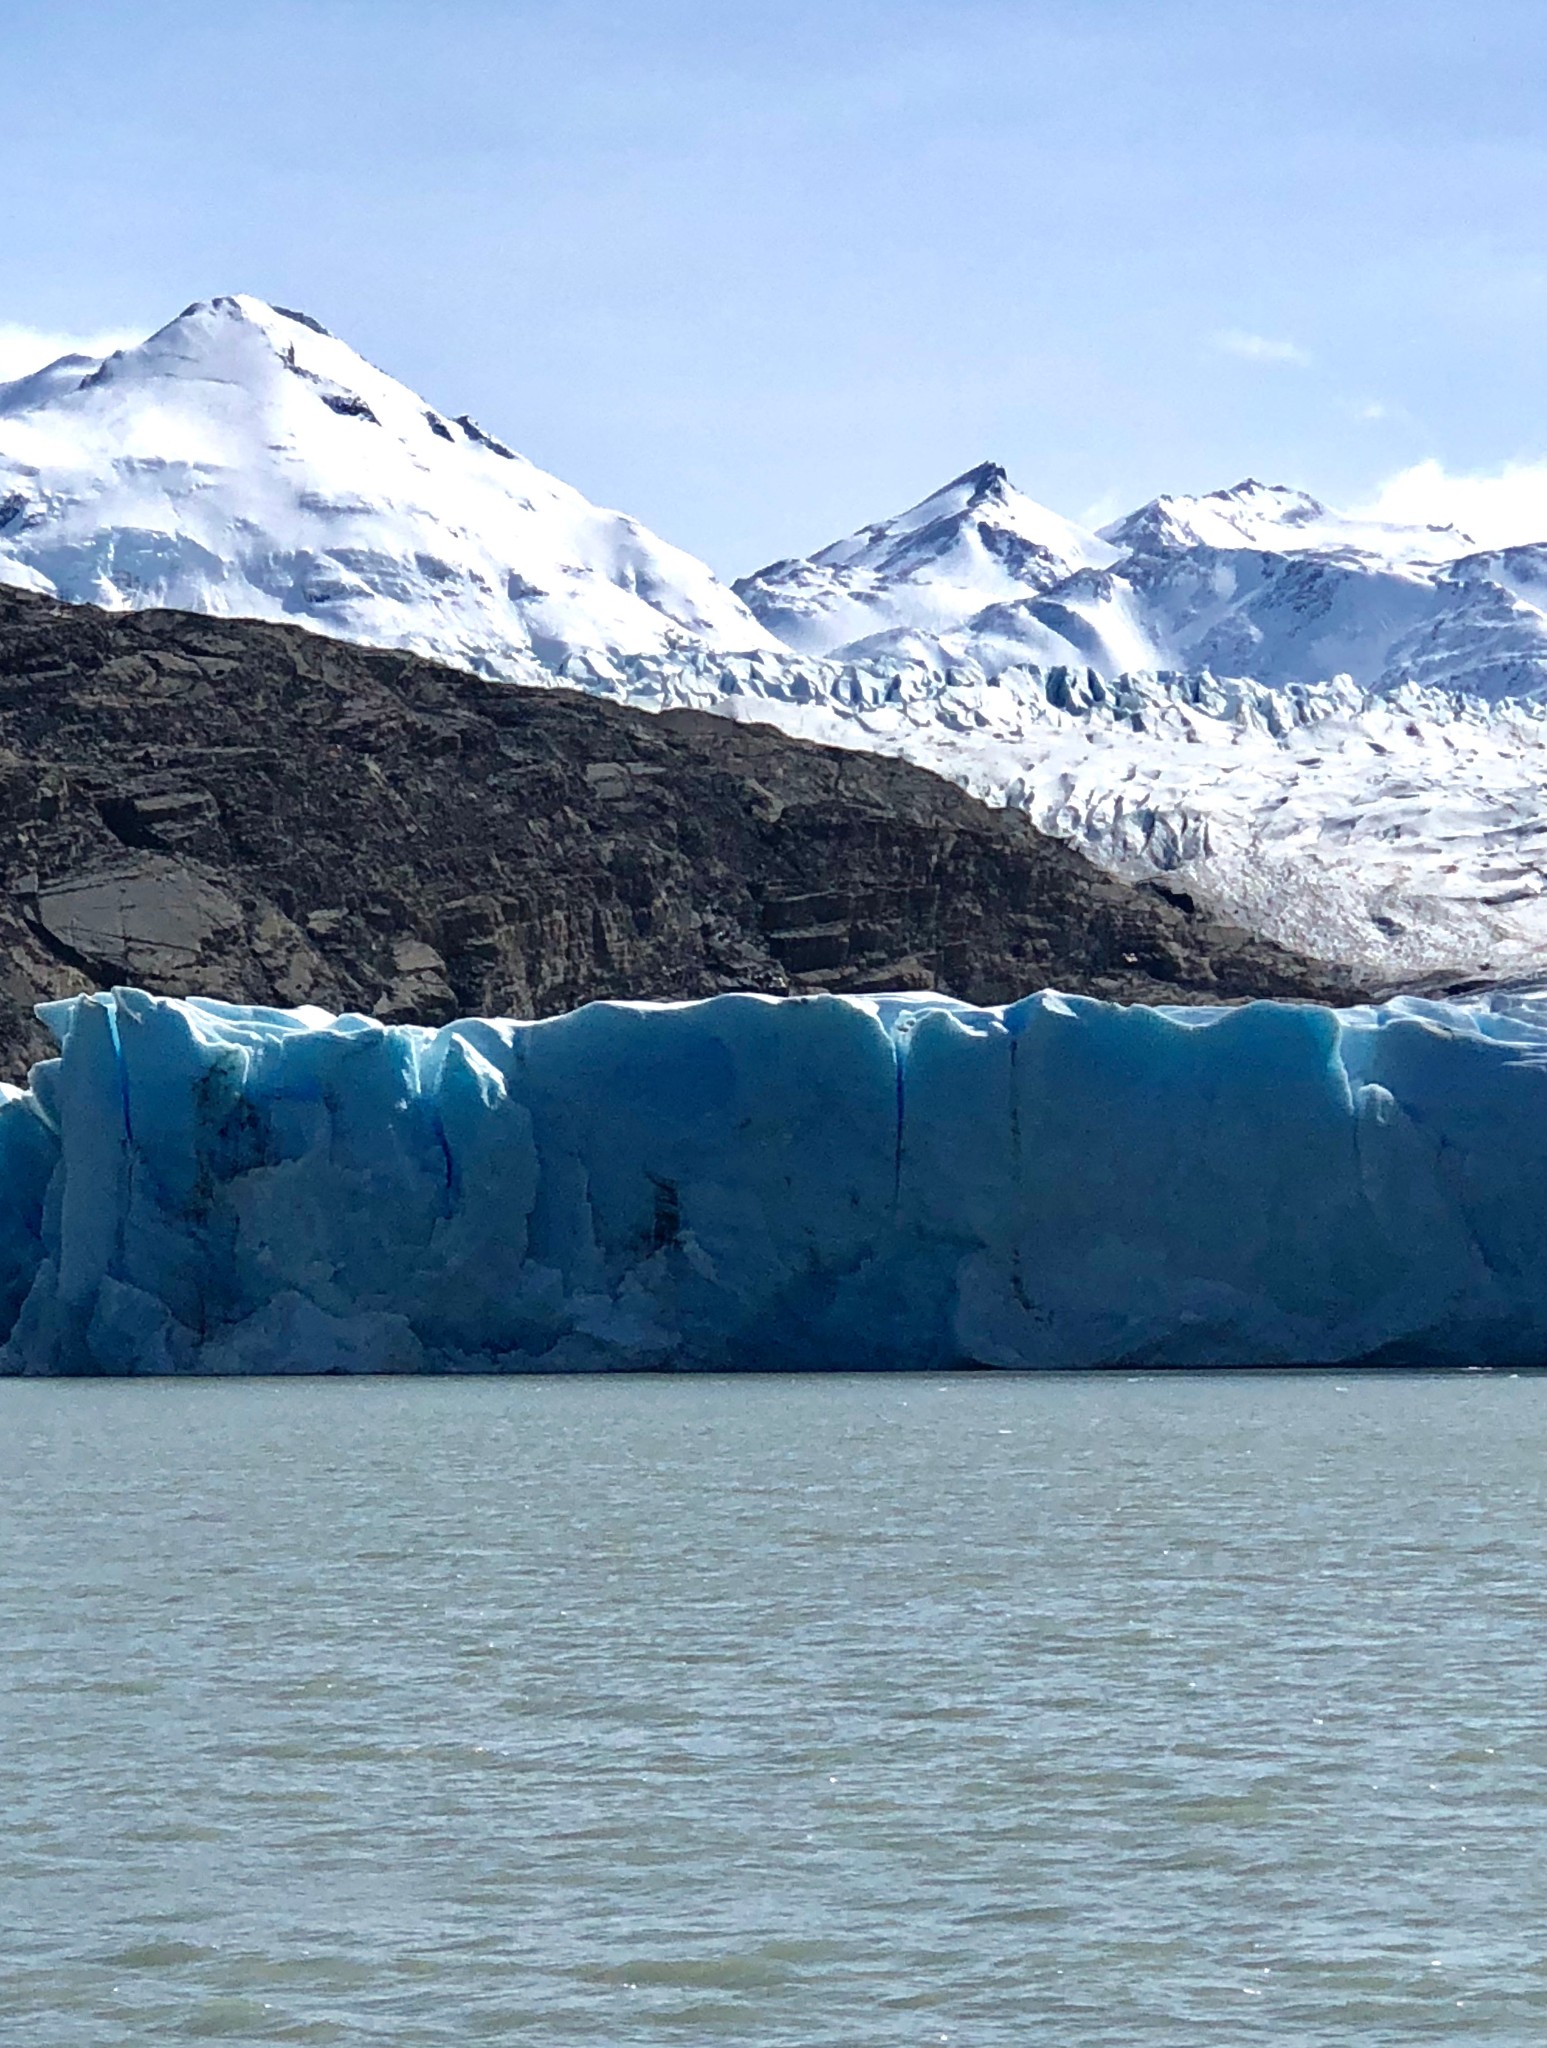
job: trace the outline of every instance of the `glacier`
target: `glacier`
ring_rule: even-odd
[[[1547,951],[1547,541],[1487,550],[1461,530],[1340,514],[1301,492],[1251,479],[1201,496],[1161,496],[1094,533],[1038,504],[987,461],[897,514],[726,586],[704,565],[541,470],[469,419],[442,411],[301,314],[231,295],[194,304],[143,343],[98,360],[70,356],[0,387],[0,581],[77,603],[286,620],[336,638],[409,650],[524,686],[571,684],[650,710],[688,704],[835,744],[902,755],[1030,818],[1125,879],[1159,878],[1262,936],[1353,971],[1368,987],[1449,986],[1533,971]]]
[[[538,1023],[472,1019],[434,1031],[311,1010],[263,1010],[121,990],[44,1006],[62,1051],[0,1100],[0,1369],[15,1374],[1163,1367],[1254,1365],[1536,1365],[1547,1361],[1547,994],[1499,994],[1464,1005],[1409,999],[1345,1011],[1265,1002],[1218,1010],[1126,1008],[1045,993],[992,1011],[933,996],[773,998],[739,994],[675,1006],[608,1002]]]
[[[1387,693],[1367,693],[1346,677],[1284,688],[1206,674],[1135,672],[1108,678],[1087,667],[1014,666],[989,675],[970,661],[943,671],[916,660],[847,661],[789,655],[715,656],[698,651],[600,664],[573,656],[556,679],[643,711],[689,708],[776,726],[795,737],[912,760],[991,804],[1012,806],[1113,874],[1189,893],[1222,915],[1293,950],[1351,968],[1368,987],[1485,985],[1538,973],[1547,945],[1547,699],[1537,695],[1493,702],[1410,683]]]

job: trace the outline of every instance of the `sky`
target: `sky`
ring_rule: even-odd
[[[889,515],[985,458],[1055,510],[1096,524],[1155,496],[1259,479],[1304,487],[1337,505],[1458,522],[1486,542],[1547,536],[1547,8],[1525,0],[786,0],[760,7],[706,0],[121,0],[0,8],[0,376],[73,345],[147,333],[194,299],[240,290],[307,311],[443,410],[471,414],[547,468],[735,576]]]

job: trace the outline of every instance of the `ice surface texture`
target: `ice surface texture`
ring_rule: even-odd
[[[540,1023],[471,1022],[430,1030],[119,992],[48,1006],[64,1052],[0,1105],[0,1282],[15,1320],[3,1361],[10,1372],[75,1373],[750,1368],[1541,1362],[1547,1355],[1547,1003],[1519,997],[1465,1008],[1409,1001],[1352,1012],[1269,1004],[1219,1011],[1144,1010],[1043,994],[1002,1010],[974,1010],[939,997],[722,998],[677,1006],[602,1004]]]
[[[1250,479],[1202,497],[1161,497],[1092,534],[1021,493],[997,463],[980,463],[904,511],[726,588],[705,565],[537,468],[464,417],[445,414],[306,318],[243,295],[196,303],[144,342],[99,362],[72,356],[0,388],[0,581],[74,602],[286,620],[347,641],[413,650],[493,677],[537,685],[563,681],[655,710],[683,703],[770,719],[807,738],[905,756],[992,801],[1009,801],[1125,878],[1163,874],[1222,916],[1383,987],[1417,978],[1488,979],[1531,970],[1547,948],[1547,542],[1488,550],[1455,528],[1391,525],[1333,511],[1300,492]]]

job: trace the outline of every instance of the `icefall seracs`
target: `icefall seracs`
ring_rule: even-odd
[[[1453,528],[1388,526],[1335,513],[1304,494],[1253,480],[1201,497],[1160,497],[1095,534],[1035,504],[993,463],[980,464],[898,515],[727,587],[704,565],[541,471],[465,415],[440,411],[307,318],[240,296],[193,305],[144,343],[99,362],[71,356],[0,389],[0,578],[71,601],[283,619],[343,638],[412,650],[520,683],[568,682],[653,709],[687,702],[839,744],[903,754],[990,798],[1012,801],[1119,873],[1162,875],[1275,938],[1376,976],[1501,974],[1533,968],[1547,950],[1547,723],[1547,544],[1485,551]]]

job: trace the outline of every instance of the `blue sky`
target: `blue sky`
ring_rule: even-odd
[[[1487,538],[1547,494],[1541,338],[1547,325],[1547,13],[1537,0],[1274,0],[788,0],[762,7],[668,0],[199,0],[55,0],[8,11],[0,46],[0,123],[6,163],[0,212],[0,359],[16,364],[31,330],[62,336],[149,329],[195,298],[240,289],[307,310],[444,409],[471,411],[537,461],[734,574],[888,514],[990,455],[1035,496],[1069,515],[1110,516],[1163,490],[1209,489],[1253,474],[1354,503],[1467,520]]]

